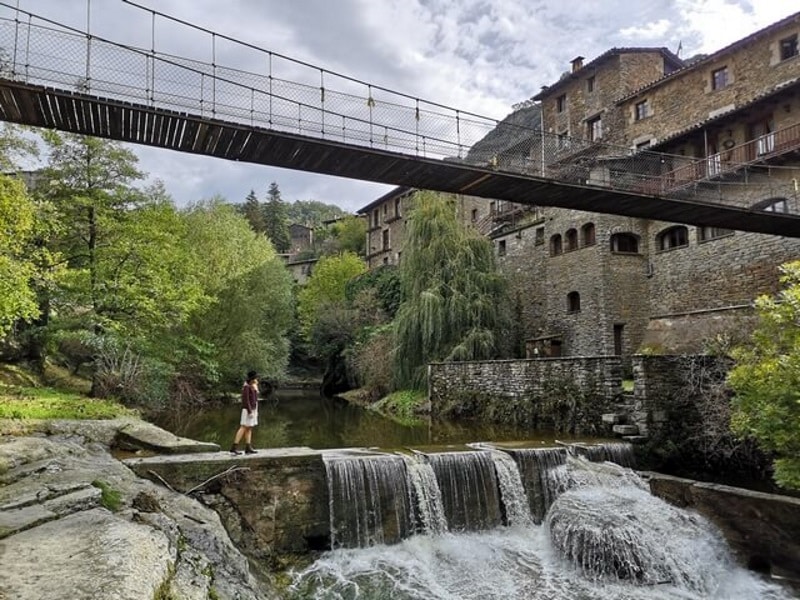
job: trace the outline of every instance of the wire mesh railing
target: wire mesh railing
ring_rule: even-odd
[[[49,19],[0,2],[6,14],[0,18],[0,76],[30,84],[54,87],[196,116],[422,158],[456,162],[477,167],[582,186],[594,186],[638,194],[732,204],[740,187],[757,184],[774,196],[787,197],[792,212],[799,212],[796,180],[763,177],[746,150],[729,153],[722,169],[722,158],[693,158],[643,151],[541,131],[540,123],[512,124],[438,104],[351,78],[227,37],[123,0],[126,4],[146,13],[151,21],[149,45],[127,45]],[[199,35],[210,56],[192,58],[161,49],[155,33],[161,20]],[[490,134],[495,143],[484,143]]]

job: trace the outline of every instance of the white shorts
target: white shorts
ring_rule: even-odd
[[[249,415],[247,409],[243,408],[241,412],[240,425],[242,426],[253,427],[258,424],[258,411],[256,410],[252,411]]]

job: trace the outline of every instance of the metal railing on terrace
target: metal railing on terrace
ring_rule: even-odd
[[[520,126],[432,102],[343,75],[196,26],[125,0],[121,3],[138,14],[144,39],[134,44],[120,43],[91,31],[88,17],[86,28],[68,26],[0,1],[0,78],[66,90],[239,125],[261,128],[422,158],[456,162],[577,185],[602,187],[638,194],[725,203],[731,185],[743,186],[741,179],[735,182],[698,176],[701,163],[708,169],[706,159],[683,165],[685,158],[541,132],[537,124]],[[800,212],[796,188],[790,184],[776,180],[769,194],[789,198],[790,212]],[[744,171],[755,168],[746,148],[741,155],[733,152],[725,161],[726,169]],[[188,49],[205,56],[178,54],[167,47],[184,34],[194,40]],[[491,133],[497,143],[487,144],[485,138]],[[780,144],[776,131],[775,148]]]

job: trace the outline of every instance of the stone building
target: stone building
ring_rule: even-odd
[[[416,190],[406,187],[398,187],[358,210],[357,213],[364,216],[367,220],[366,261],[369,269],[382,265],[398,265],[401,259],[405,230],[405,217],[413,204],[413,196]],[[457,195],[455,203],[458,217],[462,222],[471,224],[486,233],[494,220],[491,215],[495,214],[503,206],[502,202],[490,202],[484,199],[469,196]]]
[[[636,157],[646,168],[635,174],[644,192],[658,194],[686,186],[713,192],[724,202],[756,210],[800,212],[800,57],[798,51],[800,12],[687,65],[666,48],[614,48],[584,65],[582,56],[573,60],[570,72],[532,98],[540,109],[540,140],[555,140],[555,160],[568,164],[590,150],[604,167],[586,183],[597,183],[626,175],[618,164]],[[800,239],[546,207],[535,209],[497,203],[480,219],[480,227],[494,242],[500,266],[509,278],[529,356],[630,355],[637,352],[695,352],[716,335],[745,331],[752,322],[752,301],[758,294],[775,292],[779,284],[779,264],[800,258]],[[364,208],[378,217],[370,221],[370,253],[378,251],[369,266],[399,259],[402,246],[402,210],[388,234],[383,203],[404,202],[411,191],[401,188]],[[546,162],[534,159],[545,143],[528,142],[532,173]],[[489,200],[478,200],[473,210],[485,210],[491,205]],[[503,156],[502,146],[492,145],[493,156]]]

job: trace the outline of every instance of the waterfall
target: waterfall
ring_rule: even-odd
[[[495,527],[502,524],[499,492],[497,478],[490,451],[470,451],[466,452],[449,452],[426,454],[428,460],[433,468],[442,497],[447,523],[451,531],[473,531]]]
[[[612,462],[624,467],[635,468],[635,457],[632,444],[625,442],[612,442],[608,443],[589,444],[577,443],[568,445],[571,452],[585,457],[594,462]]]
[[[324,455],[330,491],[332,549],[304,570],[292,574],[287,600],[643,600],[790,600],[793,595],[779,584],[736,566],[720,533],[703,517],[674,507],[649,494],[646,486],[632,470],[607,461],[599,451],[568,453],[566,448],[509,449],[481,451],[409,455]],[[538,505],[540,520],[548,507],[545,525],[523,524],[525,497],[521,484],[526,488],[530,505]],[[501,527],[501,506],[513,527]],[[520,471],[515,479],[515,461]]]
[[[522,481],[528,494],[530,505],[530,512],[535,522],[540,523],[555,499],[571,485],[569,473],[566,464],[567,451],[563,448],[537,448],[533,449],[517,449],[510,451],[517,461]]]
[[[546,522],[553,546],[589,577],[611,580],[629,580],[639,584],[652,585],[667,583],[699,594],[703,597],[713,597],[722,586],[726,571],[734,564],[720,533],[705,519],[674,507],[653,496],[630,470],[615,466],[598,465],[582,459],[574,459],[568,464],[577,486],[558,497],[549,511]]]
[[[413,489],[423,533],[432,535],[444,533],[448,529],[441,494],[433,468],[422,455],[416,454],[414,455],[403,455],[406,465],[407,473]]]
[[[491,452],[491,457],[494,463],[507,523],[512,526],[527,526],[532,524],[532,520],[528,496],[523,485],[519,469],[516,462],[508,453],[496,450]]]
[[[405,462],[401,457],[389,455],[352,456],[326,453],[322,457],[326,468],[329,500],[331,547],[362,547],[399,541],[412,533],[415,520],[414,508],[407,482]]]

